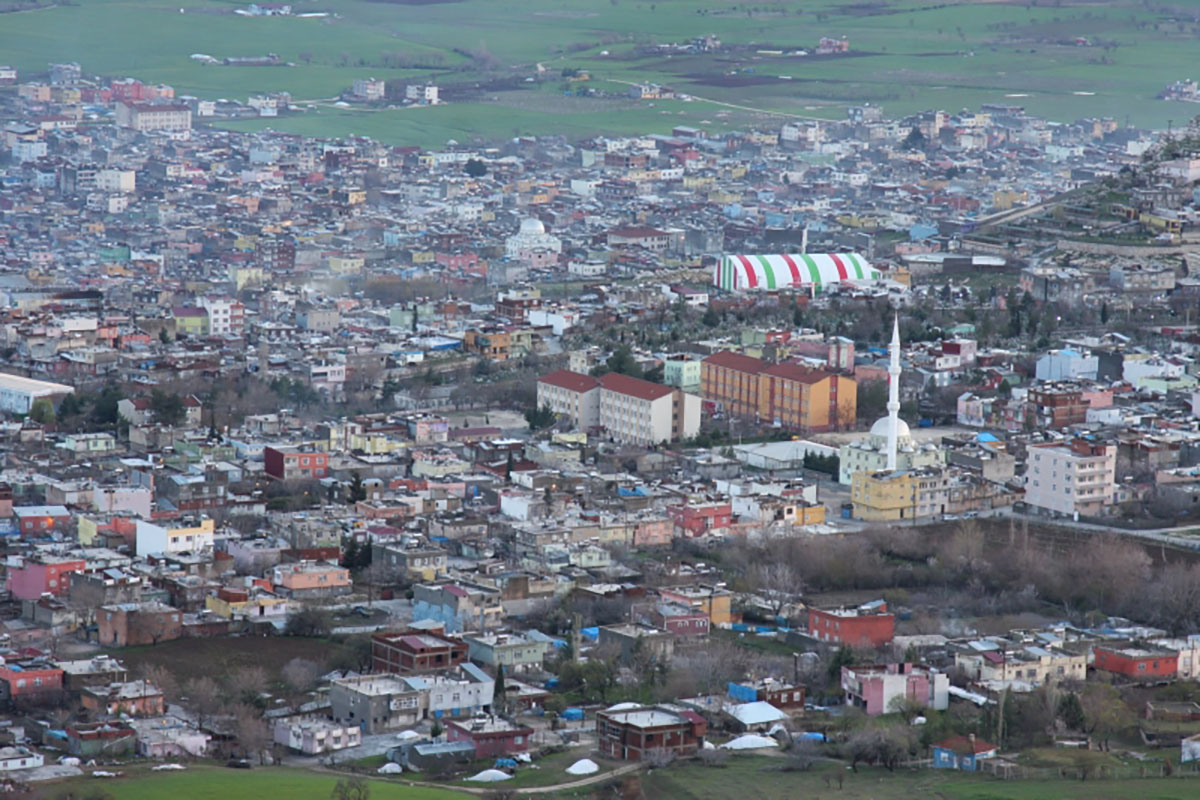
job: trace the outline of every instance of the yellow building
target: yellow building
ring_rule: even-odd
[[[734,622],[731,606],[731,593],[725,589],[703,586],[687,586],[668,589],[660,589],[659,593],[664,599],[685,605],[708,615],[711,625],[717,626]]]
[[[229,278],[236,285],[236,290],[240,291],[247,286],[263,286],[265,278],[264,272],[262,268],[257,266],[244,266],[230,265],[229,270]]]
[[[264,592],[246,596],[244,592],[237,592],[228,597],[217,595],[211,595],[206,598],[205,609],[225,619],[246,619],[273,618],[286,615],[288,600],[283,597]]]
[[[365,264],[365,260],[361,257],[343,256],[330,256],[328,259],[328,267],[331,272],[336,275],[356,275],[361,274]]]
[[[911,473],[905,472],[894,473],[882,472],[855,472],[851,479],[851,499],[853,506],[853,514],[856,519],[878,522],[910,519],[914,518],[915,490]]]

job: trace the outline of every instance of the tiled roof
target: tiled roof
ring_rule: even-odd
[[[599,383],[596,379],[590,376],[564,369],[561,369],[539,378],[538,382],[543,383],[576,392],[586,392],[597,387]]]
[[[714,366],[732,369],[746,373],[755,374],[763,371],[768,365],[762,360],[742,354],[728,351],[721,351],[707,356],[703,361]]]
[[[599,382],[604,389],[644,400],[656,400],[669,395],[674,391],[672,387],[617,373],[607,373],[600,378]]]

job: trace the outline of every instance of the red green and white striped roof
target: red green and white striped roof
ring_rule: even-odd
[[[823,285],[845,281],[868,280],[878,279],[882,274],[857,254],[807,254],[731,255],[722,257],[714,273],[714,285],[730,291],[771,291],[800,286],[813,286],[818,292]]]

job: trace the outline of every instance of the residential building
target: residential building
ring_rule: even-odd
[[[601,756],[620,760],[640,761],[655,752],[664,751],[679,756],[691,755],[703,746],[708,723],[696,712],[668,705],[596,712],[597,745]]]
[[[59,597],[68,596],[70,588],[70,573],[85,571],[86,561],[80,558],[61,557],[48,554],[37,554],[25,560],[21,564],[10,566],[7,573],[7,587],[13,598],[18,600],[33,601],[47,594]]]
[[[911,704],[935,710],[946,710],[949,702],[949,679],[946,674],[927,667],[905,663],[893,663],[880,665],[842,667],[841,684],[847,704],[861,709],[870,717],[897,711],[902,705]]]
[[[665,384],[676,387],[689,394],[700,394],[702,386],[701,382],[702,360],[689,354],[673,354],[666,357],[663,361],[663,380]]]
[[[596,379],[588,375],[562,369],[537,379],[537,404],[539,408],[548,408],[557,415],[566,418],[574,427],[583,430],[600,425],[600,385]]]
[[[80,702],[83,708],[95,715],[115,717],[119,715],[149,717],[161,716],[165,710],[164,696],[161,690],[148,680],[131,681],[85,687],[80,692]]]
[[[820,641],[855,647],[879,647],[892,641],[894,634],[894,615],[888,612],[886,604],[883,599],[851,608],[842,607],[829,609],[809,608],[808,628],[810,637]]]
[[[371,636],[372,668],[374,672],[398,674],[425,674],[454,668],[468,661],[470,647],[463,639],[447,636],[439,629],[411,629],[394,633],[376,633]]]
[[[0,750],[0,773],[6,774],[14,771],[39,768],[45,764],[43,755],[23,746],[2,746]]]
[[[897,472],[854,472],[851,481],[851,497],[854,518],[874,522],[909,520],[939,516],[946,513],[949,500],[950,480],[948,471],[936,466]]]
[[[215,521],[207,516],[183,521],[175,527],[165,527],[143,520],[136,520],[136,552],[142,556],[154,554],[174,554],[188,552],[194,553],[209,550],[213,547],[215,534]]]
[[[564,369],[538,379],[538,405],[565,417],[577,428],[584,429],[600,426],[611,439],[627,444],[652,445],[689,438],[699,432],[700,416],[700,398],[681,389],[615,373],[608,373],[597,379]]]
[[[73,516],[65,506],[59,505],[39,505],[37,506],[16,506],[12,508],[12,514],[16,521],[19,533],[24,537],[31,538],[48,536],[56,530],[60,531],[71,527]]]
[[[506,673],[531,668],[540,668],[550,648],[550,642],[530,639],[516,634],[495,633],[491,634],[464,635],[463,640],[469,648],[469,656],[472,661],[494,668],[505,667]]]
[[[978,771],[982,760],[997,757],[998,746],[976,738],[975,733],[964,736],[958,736],[940,741],[932,746],[932,767],[939,769],[955,769],[967,771]]]
[[[328,453],[313,449],[294,446],[268,446],[263,449],[264,472],[269,476],[281,480],[319,479],[328,476],[329,458]]]
[[[1027,478],[1025,488],[1025,502],[1032,507],[1054,514],[1069,516],[1102,516],[1115,502],[1117,445],[1088,438],[1076,438],[1062,443],[1037,444],[1029,447],[1027,457]]]
[[[617,650],[619,660],[627,665],[638,657],[648,658],[656,662],[669,663],[674,653],[676,637],[668,631],[650,625],[635,623],[626,623],[599,627],[598,641],[601,647],[611,647]]]
[[[97,610],[98,640],[101,645],[120,647],[152,645],[179,638],[182,632],[182,612],[157,600],[143,603],[121,603],[102,606]]]
[[[38,660],[25,660],[15,659],[0,665],[0,702],[13,705],[19,705],[26,702],[35,703],[56,700],[60,702],[63,689],[63,671],[49,662]]]
[[[1101,670],[1139,681],[1153,681],[1176,678],[1178,673],[1178,653],[1163,647],[1142,643],[1127,644],[1121,643],[1097,644],[1093,649],[1093,664],[1096,670]]]
[[[296,599],[302,598],[331,597],[350,593],[353,589],[349,570],[332,563],[311,561],[300,562],[277,565],[270,573],[271,582],[276,592],[284,597]]]
[[[301,754],[312,756],[330,752],[335,752],[361,744],[362,728],[358,725],[342,724],[323,719],[294,720],[282,719],[275,722],[273,732],[273,741]]]
[[[475,759],[487,759],[502,758],[529,751],[534,730],[527,726],[513,723],[506,719],[492,716],[478,716],[468,720],[452,720],[446,724],[447,742],[470,742],[475,746]]]

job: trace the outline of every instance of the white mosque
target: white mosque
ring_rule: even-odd
[[[505,240],[505,254],[507,258],[514,260],[524,260],[529,253],[540,250],[561,253],[562,246],[559,238],[547,233],[542,222],[533,218],[527,218],[521,221],[519,231]]]
[[[889,347],[889,389],[886,415],[874,423],[867,437],[844,445],[839,449],[839,484],[850,485],[854,474],[858,472],[902,471],[929,466],[940,466],[943,462],[943,453],[935,444],[914,445],[908,425],[899,418],[900,340],[897,315],[894,321],[893,337]]]

